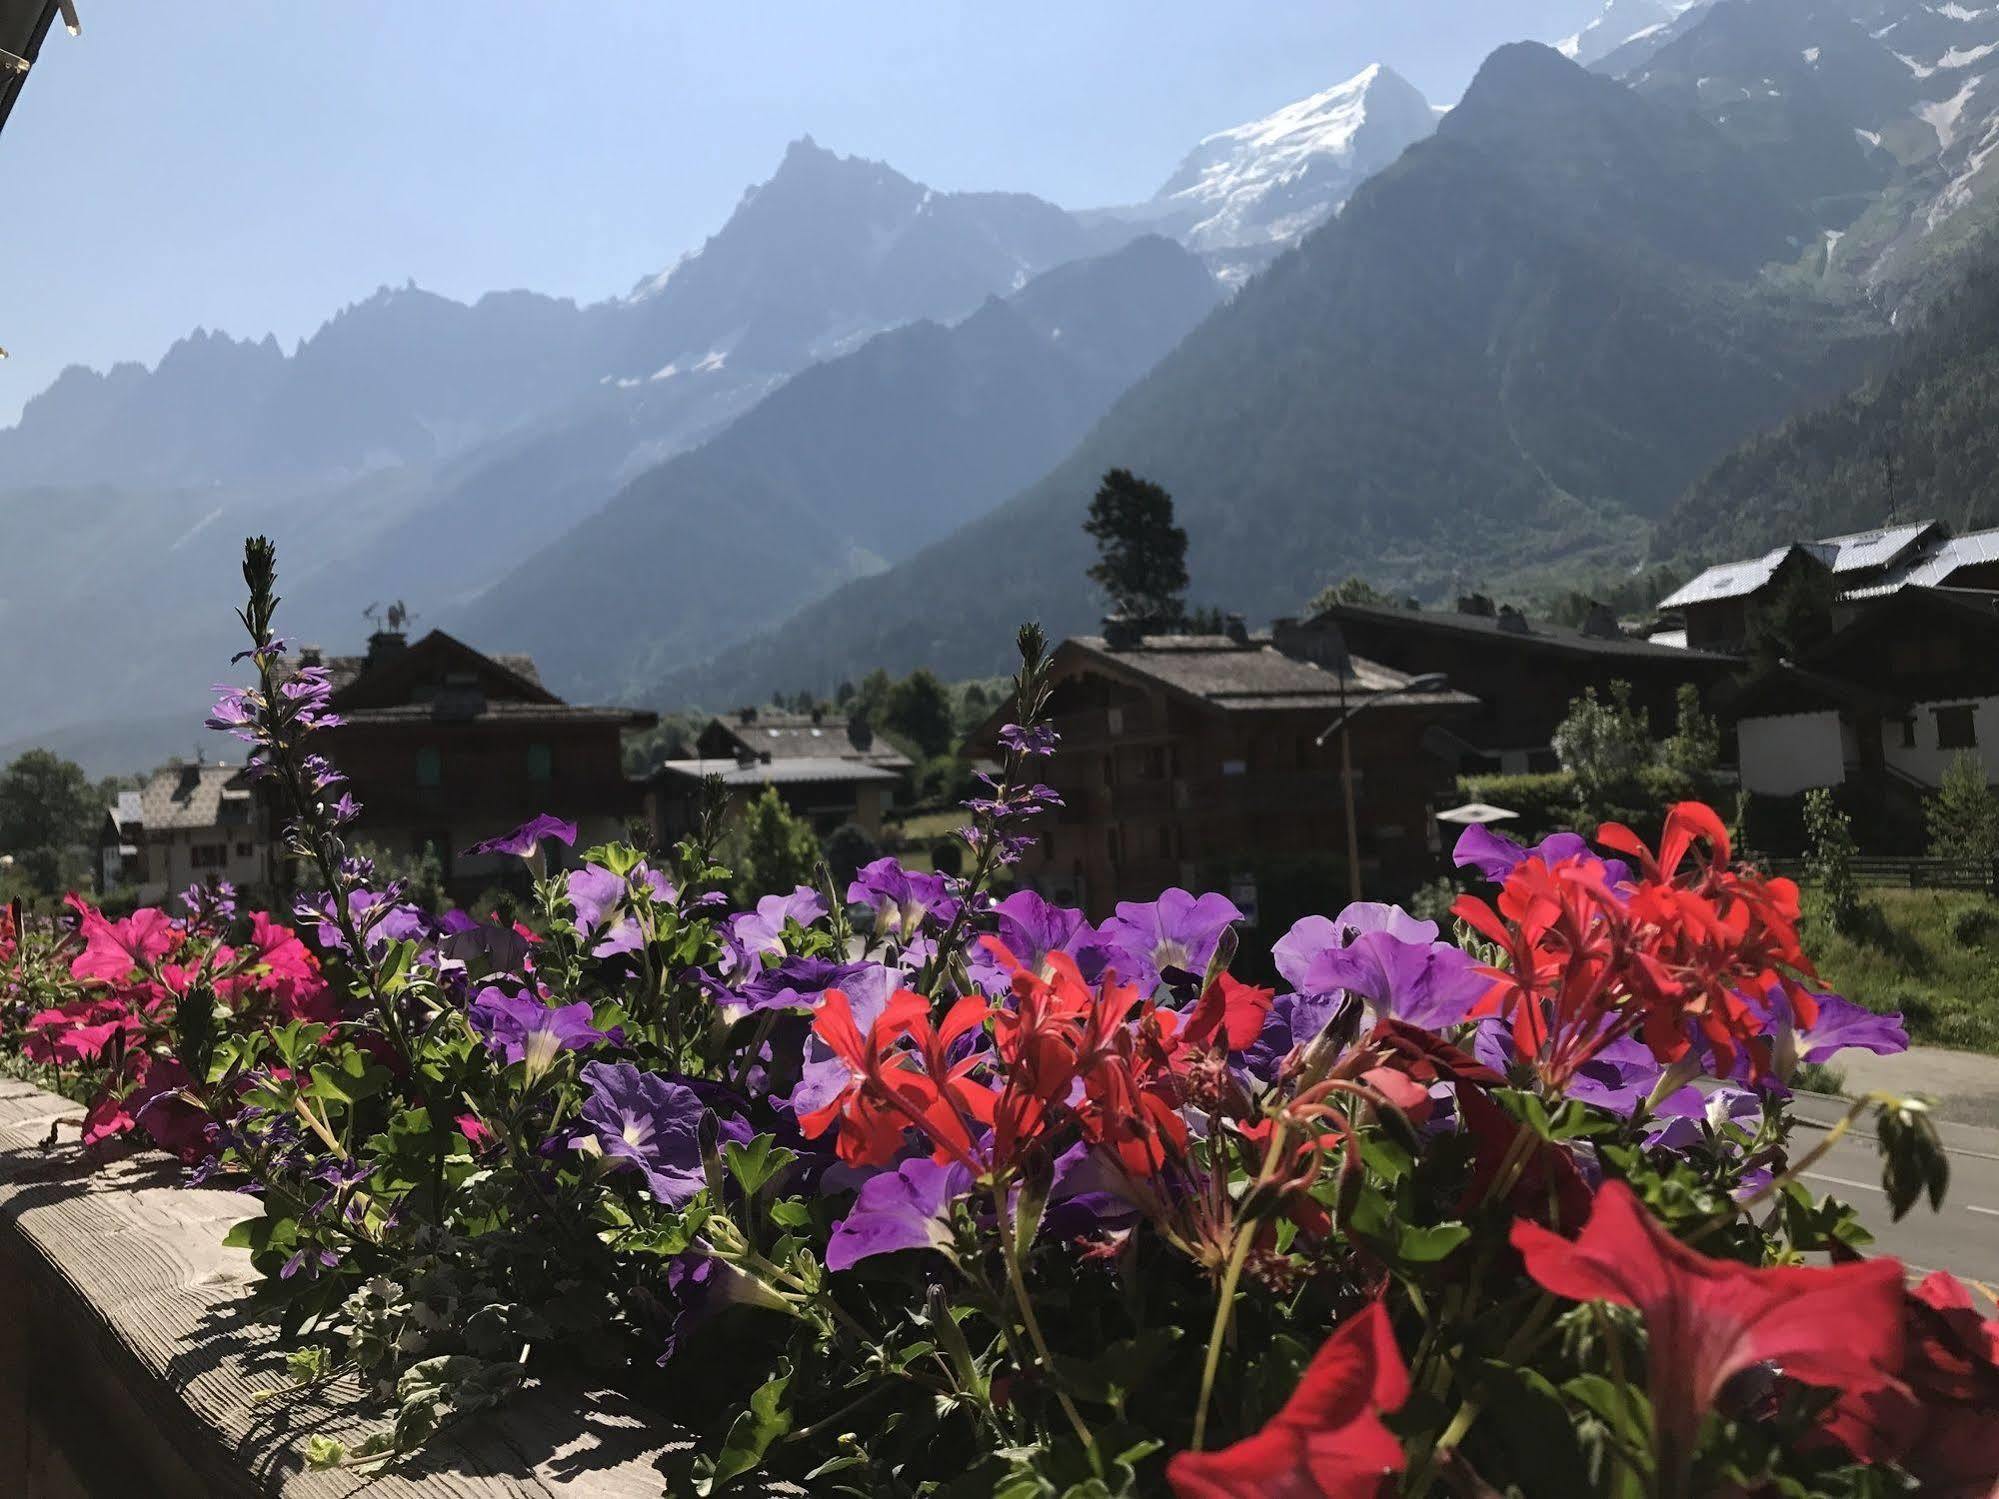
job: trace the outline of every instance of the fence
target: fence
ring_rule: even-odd
[[[1863,886],[1999,892],[1999,860],[1968,859],[1964,860],[1916,857],[1855,856],[1850,863],[1856,882]],[[1773,873],[1801,880],[1809,879],[1808,861],[1801,859],[1778,859],[1770,862]]]

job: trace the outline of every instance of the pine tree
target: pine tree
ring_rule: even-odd
[[[1663,764],[1696,782],[1713,771],[1720,760],[1720,730],[1716,720],[1702,710],[1698,686],[1690,682],[1679,684],[1676,696],[1676,730],[1661,746]]]
[[[1173,623],[1184,613],[1184,595],[1189,579],[1185,564],[1187,534],[1175,524],[1172,498],[1165,489],[1122,468],[1107,471],[1092,501],[1084,529],[1098,543],[1099,561],[1088,570],[1088,577],[1106,591],[1116,612],[1128,618],[1154,623]]]
[[[1943,774],[1938,789],[1927,798],[1925,810],[1932,855],[1941,858],[1966,859],[1991,859],[1999,856],[1999,798],[1987,781],[1983,763],[1977,753],[1968,750],[1955,755]]]
[[[748,905],[764,894],[788,894],[799,885],[811,883],[821,850],[810,824],[787,809],[775,787],[766,787],[760,796],[748,805],[735,831],[732,863],[736,871],[736,892],[739,903]]]

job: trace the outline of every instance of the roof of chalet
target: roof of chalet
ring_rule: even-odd
[[[890,784],[901,780],[894,769],[857,760],[817,756],[779,757],[747,763],[716,759],[685,759],[664,761],[653,773],[653,778],[701,780],[713,774],[730,787],[807,784]]]
[[[1661,640],[1624,635],[1600,635],[1541,621],[1521,620],[1518,625],[1503,625],[1498,615],[1471,614],[1452,610],[1423,610],[1342,603],[1331,606],[1315,618],[1472,635],[1498,636],[1525,649],[1572,656],[1605,656],[1623,659],[1655,659],[1664,662],[1707,662],[1719,667],[1735,665],[1737,658],[1721,653],[1693,649]]]
[[[406,643],[386,631],[375,638],[389,647],[373,655],[322,656],[319,660],[333,686],[332,701],[343,722],[350,725],[389,725],[441,721],[531,725],[607,723],[628,729],[656,724],[658,715],[646,710],[568,704],[545,686],[531,657],[520,654],[485,654],[441,630],[432,630],[417,641]],[[304,653],[286,659],[283,673],[288,676],[304,668]]]
[[[1960,568],[1999,561],[1999,529],[1989,529],[1949,538],[1934,550],[1890,572],[1878,583],[1849,591],[1845,596],[1850,599],[1877,597],[1908,586],[1935,587],[1947,584],[1950,577]]]
[[[1759,668],[1746,678],[1723,687],[1717,697],[1717,706],[1724,716],[1734,721],[1791,716],[1833,708],[1848,708],[1894,716],[1905,709],[1904,701],[1838,677],[1786,660]]]
[[[847,721],[836,716],[787,713],[758,709],[754,718],[745,723],[740,714],[713,717],[708,728],[719,728],[748,752],[777,759],[836,759],[906,770],[912,761],[877,733],[864,750],[852,740]]]
[[[146,833],[177,829],[197,829],[248,823],[254,803],[249,780],[242,766],[202,762],[163,767],[147,779],[139,793],[139,820]],[[125,799],[120,795],[121,828]]]
[[[0,48],[28,66],[17,66],[11,62],[0,63],[0,127],[4,124],[39,54],[43,40],[62,7],[57,0],[0,0]]]
[[[1076,650],[1124,672],[1150,679],[1183,696],[1228,711],[1338,707],[1343,694],[1342,674],[1276,651],[1266,634],[1239,641],[1225,635],[1149,636],[1134,646],[1113,648],[1101,637],[1070,637],[1059,650]],[[1352,670],[1343,684],[1348,698],[1386,692],[1406,685],[1412,677],[1359,657],[1349,657]],[[1478,703],[1470,694],[1448,688],[1398,695],[1393,702],[1406,707],[1465,707]]]
[[[1757,557],[1713,565],[1660,601],[1658,608],[1666,610],[1752,595],[1768,584],[1791,554],[1800,552],[1817,560],[1836,576],[1892,566],[1916,546],[1942,537],[1939,522],[1929,519],[1778,546]]]

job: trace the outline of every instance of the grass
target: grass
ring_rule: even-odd
[[[1913,1042],[1999,1054],[1999,904],[1979,894],[1899,889],[1865,890],[1861,918],[1852,933],[1834,933],[1807,896],[1808,925],[1807,946],[1827,987],[1877,1012],[1901,1011]]]

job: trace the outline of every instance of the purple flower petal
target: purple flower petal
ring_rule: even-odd
[[[951,1203],[971,1190],[972,1174],[960,1163],[939,1164],[925,1158],[905,1162],[893,1171],[884,1171],[868,1180],[862,1187],[850,1212],[833,1230],[824,1258],[828,1270],[841,1271],[868,1257],[907,1249],[948,1248],[952,1241],[949,1217]]]
[[[529,858],[537,854],[541,840],[551,839],[573,848],[578,835],[577,824],[542,813],[504,836],[477,843],[465,851],[465,855],[495,854],[512,855]]]

